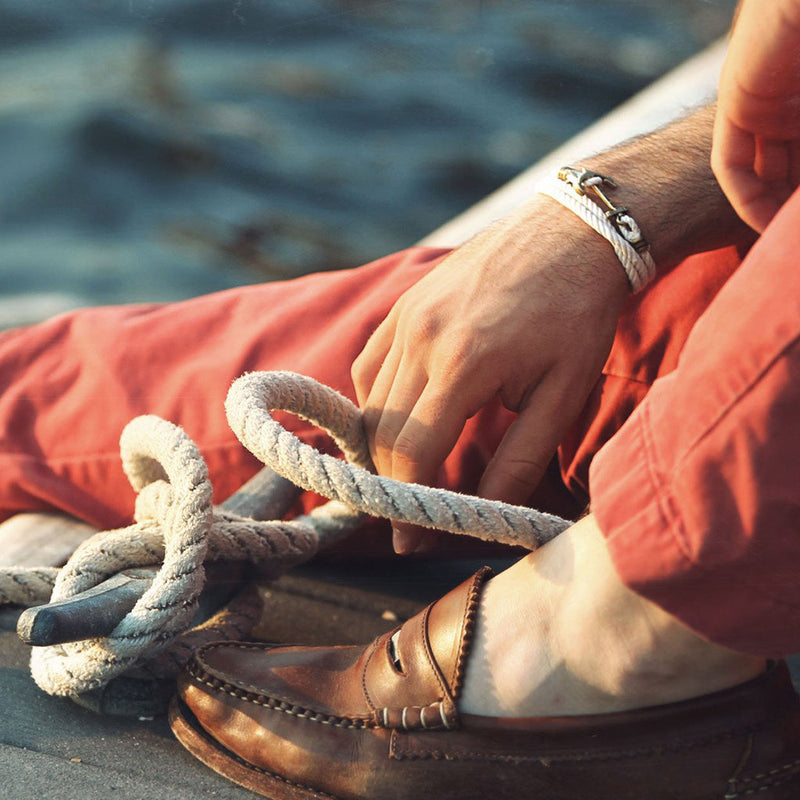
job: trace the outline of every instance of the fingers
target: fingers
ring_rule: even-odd
[[[468,393],[462,391],[461,396],[454,399],[452,388],[459,385],[458,380],[451,384],[432,381],[416,359],[405,354],[399,355],[400,347],[394,344],[379,370],[363,407],[364,421],[372,457],[378,473],[403,482],[434,485],[438,470],[455,444],[471,411]],[[397,553],[408,553],[422,550],[433,541],[431,532],[410,524],[395,523],[394,546]],[[479,405],[486,399],[478,398],[475,402]]]
[[[799,183],[795,152],[800,142],[800,86],[797,79],[799,63],[798,46],[800,39],[800,6],[793,0],[763,4],[757,0],[746,0],[741,4],[720,78],[712,152],[712,167],[721,187],[741,219],[757,231],[761,233]]]
[[[410,341],[398,329],[403,305],[400,301],[376,330],[352,366],[351,373],[358,402],[361,407],[371,456],[378,473],[406,482],[432,484],[441,465],[465,422],[445,413],[446,399],[428,387],[427,367],[431,354],[428,350],[433,344],[433,336],[423,343]],[[397,553],[415,552],[432,545],[436,534],[411,524],[395,523],[394,543]],[[419,334],[418,325],[411,324],[411,331]]]
[[[457,441],[468,415],[436,384],[426,382],[412,407],[409,401],[421,386],[417,382],[404,383],[410,377],[408,372],[399,376],[387,399],[375,432],[374,438],[379,464],[379,472],[402,482],[435,485],[437,472]],[[393,543],[396,552],[404,554],[421,551],[432,545],[435,535],[423,528],[403,523],[394,523]]]
[[[726,120],[720,120],[715,127],[715,138],[712,153],[712,167],[722,189],[736,212],[744,222],[758,232],[762,232],[798,185],[797,148],[793,143],[774,141],[747,133]]]
[[[553,371],[540,383],[527,399],[524,407],[509,428],[494,455],[481,480],[478,490],[480,496],[516,504],[525,504],[540,481],[565,432],[572,423],[585,402],[585,396],[570,387],[573,382]]]
[[[399,417],[388,421],[388,425],[403,423],[397,432],[392,431],[391,464],[390,476],[402,482],[435,485],[437,472],[455,445],[469,415],[467,408],[459,405],[436,384],[428,382],[415,405],[404,421]],[[393,545],[396,552],[402,554],[426,551],[432,547],[436,539],[436,534],[429,530],[418,526],[401,523],[393,523]],[[384,436],[380,426],[376,438]],[[387,408],[394,408],[390,400]]]
[[[393,523],[393,550],[400,555],[406,555],[427,553],[434,549],[440,538],[445,535],[431,530],[403,523]]]
[[[404,480],[408,479],[396,475],[394,466],[395,448],[404,428],[409,422],[415,407],[427,384],[428,379],[425,371],[415,360],[391,351],[379,374],[363,408],[365,428],[375,466],[379,474]],[[413,438],[417,432],[413,424],[406,432],[401,444],[405,444],[405,439],[411,439],[410,450],[415,452]]]
[[[454,396],[449,385],[428,381],[391,442],[391,476],[401,481],[429,484],[435,479],[437,471],[454,446],[474,405],[481,405],[490,398],[479,397],[471,403],[464,387],[455,383],[462,391],[462,396]],[[393,405],[392,394],[385,415],[389,417],[387,424],[398,421],[391,419]],[[380,426],[377,436],[381,436]]]
[[[761,233],[791,193],[790,176],[792,161],[785,143],[771,142],[755,136],[739,128],[719,114],[715,124],[711,162],[714,173],[722,189],[735,211],[744,222]]]
[[[351,367],[351,376],[354,386],[358,403],[363,408],[393,343],[395,336],[394,314],[390,313],[388,317],[378,326],[369,339],[361,352],[354,361]]]

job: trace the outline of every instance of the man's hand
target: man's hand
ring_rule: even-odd
[[[496,397],[518,414],[489,465],[478,490],[483,496],[523,504],[529,497],[565,433],[582,408],[601,371],[612,342],[619,313],[629,294],[628,280],[610,245],[584,222],[546,196],[537,196],[512,216],[492,226],[453,253],[400,298],[353,365],[353,379],[366,424],[372,457],[380,474],[429,485],[460,435],[466,420]],[[752,233],[734,213],[711,172],[709,161],[714,109],[708,106],[664,129],[592,158],[589,166],[615,179],[619,200],[629,207],[648,240],[661,277],[692,253],[749,241]],[[398,552],[413,552],[421,542],[421,531],[405,529],[394,537]]]
[[[353,365],[353,380],[364,415],[372,456],[379,473],[401,480],[430,485],[458,438],[467,420],[498,395],[507,408],[518,413],[483,476],[478,492],[484,496],[523,504],[536,486],[563,435],[580,411],[607,358],[621,307],[629,293],[628,281],[609,244],[582,222],[548,198],[538,197],[514,216],[491,227],[460,248],[400,298]],[[420,530],[407,527],[395,531],[395,550],[412,553],[425,540]]]
[[[744,0],[740,7],[721,78],[712,152],[712,168],[723,190],[740,217],[756,231],[761,232],[800,183],[800,0]]]

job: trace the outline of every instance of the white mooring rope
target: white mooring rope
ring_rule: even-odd
[[[302,487],[371,515],[503,543],[534,549],[561,532],[569,523],[559,517],[524,507],[488,500],[451,491],[404,483],[374,474],[366,468],[371,465],[359,409],[347,398],[307,377],[288,372],[257,372],[242,376],[231,385],[226,401],[228,423],[247,449],[275,471]],[[350,464],[319,452],[290,433],[270,416],[272,410],[291,411],[330,433],[344,453],[353,453]]]
[[[246,636],[243,626],[252,624],[253,613],[243,601],[187,633],[204,580],[203,562],[219,560],[252,562],[262,576],[274,577],[316,554],[325,530],[343,529],[364,513],[534,549],[567,528],[569,521],[531,509],[387,479],[373,474],[359,409],[345,397],[307,377],[288,372],[264,372],[247,374],[233,383],[225,405],[229,423],[245,447],[280,474],[304,488],[328,497],[332,502],[296,520],[259,522],[214,508],[206,465],[196,445],[179,427],[153,416],[140,416],[127,425],[119,442],[124,469],[138,495],[133,526],[92,536],[78,548],[62,570],[0,568],[0,602],[26,605],[69,598],[128,568],[162,564],[150,588],[108,637],[33,649],[31,669],[38,686],[52,695],[77,695],[100,687],[133,668],[161,677],[176,673],[192,649],[204,640]],[[300,441],[272,418],[269,411],[281,409],[295,414],[328,431],[351,463],[322,454]]]

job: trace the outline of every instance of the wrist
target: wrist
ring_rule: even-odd
[[[589,298],[593,304],[599,300],[614,307],[621,306],[630,295],[630,284],[610,243],[579,218],[548,196],[537,194],[502,222],[510,241],[516,242],[516,248],[524,263],[528,261],[527,269],[542,269],[541,252],[551,254],[546,262],[548,271],[555,269],[575,286],[575,302],[580,304],[580,298]]]
[[[715,107],[708,106],[664,129],[586,160],[588,168],[614,178],[613,202],[626,207],[646,238],[659,275],[664,275],[690,255],[731,245],[749,245],[754,239],[753,233],[738,217],[728,202],[711,170],[710,153]],[[606,276],[601,290],[610,297],[625,298],[630,292],[630,284],[610,244],[584,221],[548,197],[536,196],[497,225],[519,259],[514,265],[534,269],[540,264],[542,251],[551,255],[545,262],[550,270],[556,265],[574,281],[588,280],[597,293],[601,286],[598,275]],[[503,259],[505,269],[510,261]]]
[[[753,242],[752,232],[740,220],[722,191],[711,169],[710,158],[715,106],[709,105],[663,129],[596,158],[587,160],[591,168],[614,177],[617,187],[614,195],[628,207],[646,235],[660,275],[667,272],[690,255],[730,245],[744,245]]]
[[[641,291],[655,277],[656,266],[650,253],[650,245],[626,206],[618,205],[609,198],[609,191],[617,188],[613,179],[591,170],[567,166],[560,169],[557,174],[539,185],[538,192],[554,199],[594,230],[611,245],[634,293]]]

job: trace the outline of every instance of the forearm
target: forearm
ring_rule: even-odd
[[[711,170],[710,153],[715,108],[711,105],[697,111],[665,128],[634,140],[605,153],[583,159],[581,165],[613,178],[618,187],[608,194],[616,204],[627,207],[649,242],[659,275],[666,273],[691,254],[730,245],[747,244],[753,240],[753,233],[737,216],[722,192]],[[536,197],[514,216],[516,226],[530,225],[535,228],[544,203],[555,204],[548,198]],[[576,236],[576,227],[568,210],[562,209],[560,214],[565,230]],[[603,243],[599,235],[591,231],[581,239]]]
[[[712,104],[658,131],[629,143],[598,158],[598,171],[610,174],[618,184],[615,196],[621,204],[627,205],[651,244],[651,252],[661,273],[668,271],[690,255],[725,246],[751,243],[754,237],[753,233],[739,218],[724,195],[711,169],[710,157],[715,108]]]

